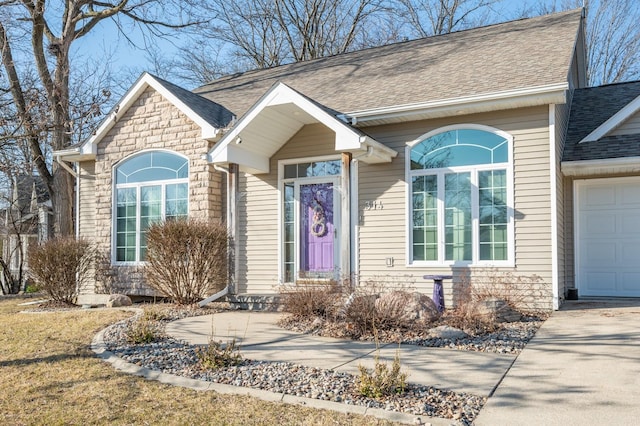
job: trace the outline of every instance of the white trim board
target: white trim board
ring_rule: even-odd
[[[640,96],[638,96],[615,114],[582,139],[579,143],[596,141],[598,140],[622,124],[629,118],[635,114],[636,112],[640,110]]]
[[[380,143],[339,119],[315,102],[283,83],[279,82],[271,87],[249,110],[236,124],[208,153],[209,162],[216,164],[238,163],[243,171],[254,174],[269,173],[269,158],[306,124],[319,123],[330,129],[335,135],[334,148],[336,152],[368,153],[362,160],[369,163],[391,162],[397,155],[396,151]],[[278,118],[279,122],[273,122],[272,117]]]
[[[97,145],[121,118],[147,88],[151,87],[201,128],[201,138],[209,140],[215,140],[221,134],[221,129],[217,128],[209,123],[179,99],[160,82],[149,73],[144,72],[106,116],[95,132],[95,134],[78,146],[55,152],[54,154],[59,156],[66,161],[82,161],[88,159],[93,159],[97,153]]]
[[[559,250],[558,233],[558,214],[557,173],[556,132],[556,122],[555,117],[556,109],[556,105],[552,104],[549,107],[549,152],[550,160],[549,164],[550,168],[550,186],[551,228],[551,239],[552,283],[552,301],[554,310],[558,310],[560,306],[559,281],[559,263],[558,254]]]

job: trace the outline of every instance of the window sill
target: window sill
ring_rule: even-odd
[[[474,263],[469,261],[469,262],[419,262],[406,263],[406,267],[411,268],[479,268],[511,268],[515,267],[515,262],[511,261],[487,262],[478,262]]]
[[[113,261],[111,266],[124,267],[136,267],[145,266],[149,263],[145,261],[135,262],[137,261]]]

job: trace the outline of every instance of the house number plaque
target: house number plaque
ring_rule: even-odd
[[[376,200],[372,200],[374,201],[369,200],[364,202],[364,209],[365,211],[374,210],[381,210],[383,209],[383,205],[382,201]]]

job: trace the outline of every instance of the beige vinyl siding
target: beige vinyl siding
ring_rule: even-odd
[[[281,202],[278,190],[278,160],[295,159],[332,155],[338,159],[339,155],[335,151],[335,134],[320,124],[306,125],[284,145],[270,160],[270,172],[266,174],[252,175],[242,173],[239,182],[238,218],[239,222],[239,246],[238,255],[239,269],[237,293],[266,294],[278,292],[279,278],[279,206]]]
[[[79,236],[90,241],[94,241],[96,226],[96,208],[95,185],[95,161],[86,161],[79,163],[79,182],[78,193],[79,201],[78,222],[77,226]],[[85,280],[83,284],[79,290],[79,294],[83,295],[95,293],[95,283],[91,280]],[[89,273],[93,276],[93,271]]]
[[[584,37],[585,28],[583,19],[581,27],[577,34],[575,48],[572,56],[570,69],[568,75],[569,89],[572,90],[578,88],[587,87],[586,64],[586,51]]]
[[[405,180],[405,146],[425,133],[447,125],[468,123],[489,125],[512,135],[514,140],[515,267],[505,269],[521,275],[539,275],[543,281],[542,287],[549,298],[541,303],[541,307],[551,308],[551,214],[550,191],[548,106],[399,124],[365,129],[372,137],[396,150],[399,154],[391,164],[371,165],[359,164],[359,200],[361,221],[359,229],[359,271],[361,280],[375,279],[396,282],[401,279],[409,283],[414,283],[418,290],[428,293],[432,292],[432,283],[421,277],[426,274],[451,274],[451,267],[416,267],[407,265],[407,224],[408,218],[407,193],[408,189]],[[365,201],[378,201],[384,207],[379,210],[363,210]],[[452,302],[453,286],[445,281],[445,297],[447,305]],[[394,267],[387,267],[385,259],[393,256]],[[453,274],[465,273],[456,269]]]
[[[640,112],[636,112],[636,113],[623,122],[619,127],[610,132],[610,135],[621,135],[640,134]]]
[[[80,237],[91,239],[95,236],[96,224],[96,207],[95,184],[95,161],[86,161],[79,163],[80,180],[79,178],[79,208],[78,233]]]

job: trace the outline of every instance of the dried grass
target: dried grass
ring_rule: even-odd
[[[282,296],[282,304],[284,312],[300,318],[318,317],[325,319],[333,319],[337,317],[340,308],[346,284],[331,280],[309,280],[295,285],[288,285],[280,287],[280,293]]]
[[[368,417],[342,414],[330,411],[305,408],[300,406],[265,402],[251,397],[204,392],[167,385],[118,372],[110,365],[96,358],[89,346],[94,334],[108,325],[128,317],[131,313],[112,310],[83,310],[38,314],[20,314],[21,307],[16,305],[26,299],[0,297],[0,322],[5,325],[0,332],[0,388],[12,392],[0,392],[0,424],[14,425],[29,424],[93,424],[100,425],[151,424],[174,425],[192,424],[259,425],[269,424],[308,425],[386,425],[391,423]]]

